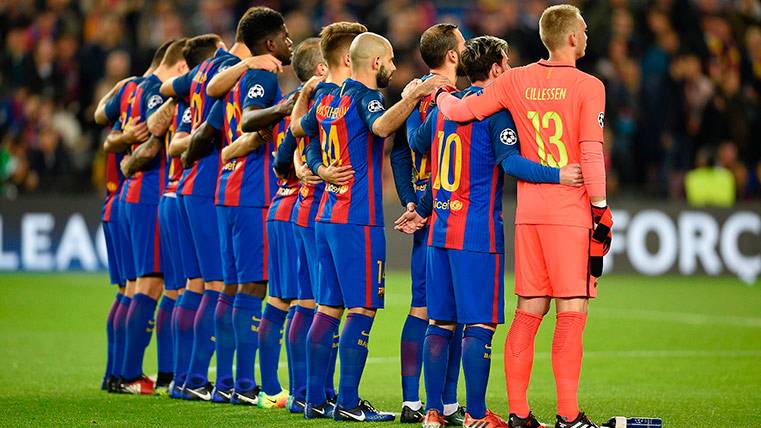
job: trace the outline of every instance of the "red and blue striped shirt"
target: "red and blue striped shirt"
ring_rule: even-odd
[[[185,103],[180,101],[175,108],[174,117],[165,136],[165,151],[167,158],[167,184],[163,194],[177,193],[179,182],[183,173],[183,165],[180,157],[173,157],[169,156],[169,147],[174,136],[178,133],[189,133],[191,130],[191,119],[190,112]]]
[[[271,167],[271,154],[274,150],[274,143],[270,141],[246,155],[229,161],[220,170],[217,182],[215,204],[225,206],[268,207],[277,189],[277,179]],[[231,144],[242,134],[241,123],[243,111],[248,107],[265,108],[276,104],[282,97],[276,74],[262,70],[248,70],[238,81],[225,99],[217,102],[208,118],[209,125],[222,132],[224,147]]]
[[[206,120],[216,100],[206,94],[206,88],[209,82],[217,73],[238,63],[240,59],[236,56],[219,48],[214,57],[206,60],[189,72],[173,81],[173,88],[180,99],[188,103],[191,114],[191,121],[192,129],[196,129]],[[184,195],[192,195],[208,197],[214,196],[221,161],[218,146],[214,145],[210,153],[200,159],[189,168],[183,171],[178,190]]]
[[[123,126],[127,121],[130,108],[130,102],[137,87],[143,79],[142,77],[134,77],[124,84],[117,93],[106,104],[105,111],[107,118],[114,123],[113,129],[119,131],[123,131]],[[107,153],[105,174],[106,182],[106,196],[102,210],[102,221],[106,222],[110,221],[113,202],[120,192],[125,178],[121,171],[120,165],[125,153],[121,152],[119,153]]]
[[[267,221],[281,221],[290,222],[295,204],[297,200],[300,187],[299,181],[292,164],[285,179],[278,179],[278,188],[273,198],[268,212]],[[293,145],[298,143],[289,129],[291,119],[290,115],[280,120],[274,127],[272,132],[274,143],[274,147],[277,152],[283,144]],[[280,103],[286,102],[290,96],[294,96],[292,92],[281,99]]]
[[[321,199],[316,218],[319,222],[376,226],[383,226],[382,191],[382,175],[384,139],[373,134],[371,130],[373,124],[385,111],[383,96],[378,90],[372,90],[361,83],[352,79],[347,79],[342,85],[326,94],[319,103],[315,103],[302,120],[301,126],[308,135],[319,133],[319,139],[322,150],[322,163],[326,166],[338,159],[339,165],[351,165],[355,175],[348,184],[341,186],[328,183]],[[310,163],[310,167],[315,170],[317,165]]]
[[[166,159],[163,144],[159,153],[140,170],[131,176],[125,181],[122,193],[123,200],[129,203],[158,204],[166,184]],[[132,126],[138,123],[146,122],[149,116],[155,112],[164,103],[165,99],[159,91],[162,81],[153,74],[140,83],[136,90],[130,107],[131,111],[129,125]],[[141,144],[135,144],[133,150],[137,147]]]

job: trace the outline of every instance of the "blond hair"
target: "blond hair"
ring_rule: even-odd
[[[341,58],[347,53],[354,38],[358,35],[367,32],[367,28],[362,24],[354,22],[337,22],[323,27],[320,36],[320,46],[323,57],[329,66],[337,66],[341,65]]]
[[[565,4],[548,7],[549,8],[545,9],[540,18],[539,23],[539,27],[540,37],[543,43],[548,50],[554,50],[564,46],[568,34],[577,29],[578,22],[581,18],[580,10],[576,6]]]

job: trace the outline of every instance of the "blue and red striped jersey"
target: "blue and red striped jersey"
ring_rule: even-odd
[[[175,92],[181,100],[185,100],[189,103],[192,129],[196,129],[206,120],[216,100],[206,94],[206,88],[209,82],[218,72],[236,64],[240,61],[238,57],[219,48],[214,57],[206,60],[189,72],[173,81],[173,85]],[[214,145],[210,153],[197,161],[189,168],[184,171],[179,186],[179,191],[184,195],[192,195],[210,197],[214,196],[220,164],[220,155],[218,146]]]
[[[502,209],[503,174],[499,169],[502,147],[517,144],[517,133],[510,113],[504,110],[483,120],[460,124],[449,121],[435,108],[426,121],[410,138],[410,145],[419,153],[430,150],[432,165],[431,185],[433,197],[433,212],[431,216],[428,244],[432,246],[453,249],[495,253],[504,253],[504,243]],[[460,97],[481,90],[472,86],[465,91],[456,93]],[[510,136],[514,136],[505,143],[500,142]]]
[[[113,129],[121,131],[124,123],[126,123],[130,108],[130,101],[138,85],[144,79],[141,77],[134,77],[124,84],[120,89],[107,103],[105,111],[109,121],[114,122]],[[105,174],[106,182],[106,196],[102,210],[102,220],[108,222],[111,217],[111,209],[114,199],[120,192],[125,178],[121,171],[120,165],[125,153],[107,153],[106,160]]]
[[[324,192],[325,186],[325,182],[320,183],[316,185],[303,183],[300,188],[293,211],[291,221],[296,224],[303,227],[313,227],[320,201]],[[297,146],[292,150],[288,150],[284,155],[282,149],[289,146],[283,145],[278,150],[278,158],[284,157],[292,160],[295,149],[298,149],[301,154],[302,162],[307,163],[307,151],[313,140],[317,143],[316,150],[320,151],[318,134],[312,134],[306,137],[297,139]],[[334,83],[319,82],[311,95],[310,104],[310,108],[316,103],[320,102],[324,96],[333,90],[340,87]]]
[[[122,193],[123,200],[130,203],[158,204],[166,183],[166,159],[163,144],[158,154],[139,171],[134,174],[125,181]],[[153,74],[140,83],[136,90],[130,107],[131,111],[130,118],[128,122],[128,126],[147,121],[148,117],[156,111],[164,103],[165,99],[159,91],[162,82],[157,76]],[[134,150],[140,144],[133,146]]]
[[[232,206],[268,207],[277,189],[277,179],[271,167],[274,143],[271,141],[246,155],[229,161],[220,170],[217,182],[215,202],[217,205]],[[277,104],[282,97],[277,77],[274,73],[262,70],[248,70],[239,80],[224,99],[217,102],[208,120],[209,125],[222,131],[224,147],[231,144],[242,134],[241,123],[243,111],[248,108],[265,108]]]
[[[170,126],[165,135],[165,151],[167,158],[167,184],[163,194],[176,193],[183,171],[183,165],[180,157],[173,157],[169,156],[169,147],[174,136],[178,133],[189,133],[191,130],[191,120],[190,111],[184,102],[179,101],[175,109],[174,117]]]
[[[431,174],[430,153],[419,154],[412,150],[412,158],[415,176],[415,190],[418,198],[421,198],[425,191]],[[430,95],[421,98],[414,111],[411,113],[406,122],[406,133],[408,141],[417,129],[425,122],[427,117],[435,106],[435,102]],[[435,75],[430,73],[421,77],[420,80],[424,81]]]
[[[277,190],[272,200],[268,213],[267,221],[283,221],[290,222],[292,214],[299,191],[300,185],[291,162],[287,177],[286,178],[277,180]],[[284,145],[297,145],[298,143],[289,129],[291,119],[291,115],[285,117],[277,123],[275,125],[272,132],[274,142],[275,152],[279,151],[280,147]],[[288,94],[280,100],[280,103],[284,103],[300,89],[300,87]]]
[[[302,127],[306,133],[312,135],[319,132],[319,139],[322,150],[323,164],[328,165],[337,160],[340,165],[351,165],[355,175],[348,184],[341,186],[327,184],[318,209],[316,220],[320,222],[377,226],[383,225],[382,193],[383,139],[371,133],[373,123],[384,113],[385,108],[382,94],[353,79],[347,79],[340,87],[325,95],[319,103],[315,103],[302,120]]]

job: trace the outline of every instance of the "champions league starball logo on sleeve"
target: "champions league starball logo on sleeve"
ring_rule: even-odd
[[[508,128],[502,130],[500,134],[500,140],[502,144],[509,145],[513,145],[517,143],[517,137],[516,133],[512,129]]]
[[[163,103],[163,98],[159,95],[154,95],[149,99],[148,103],[148,107],[149,109],[153,109],[159,105]]]
[[[247,94],[249,98],[259,98],[263,97],[265,92],[263,87],[259,84],[256,84],[250,88]]]
[[[382,103],[378,100],[373,100],[368,103],[368,111],[372,113],[376,113],[384,110],[384,107]]]
[[[191,123],[191,114],[190,109],[186,109],[183,114],[182,119],[182,123]]]
[[[604,113],[602,112],[600,112],[598,116],[598,123],[601,128],[604,128]]]

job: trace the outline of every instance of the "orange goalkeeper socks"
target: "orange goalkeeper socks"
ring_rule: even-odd
[[[504,358],[504,363],[509,404],[509,412],[523,418],[527,417],[530,411],[526,395],[532,369],[534,353],[534,342],[536,334],[543,317],[540,315],[516,309],[515,316],[506,339]]]
[[[556,383],[557,397],[557,414],[570,420],[575,419],[579,412],[577,394],[582,362],[583,348],[582,336],[586,321],[588,315],[578,312],[558,312],[552,347],[552,365]]]

